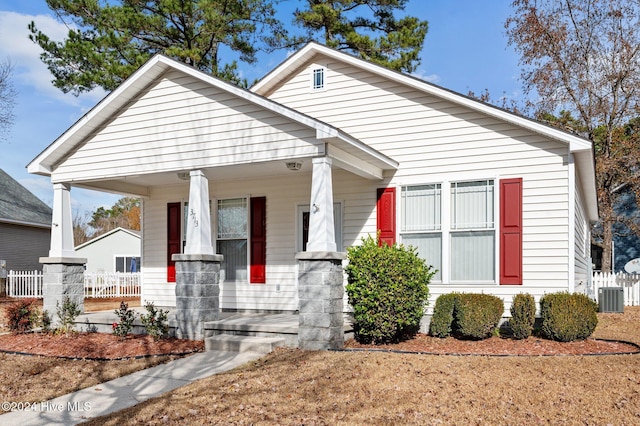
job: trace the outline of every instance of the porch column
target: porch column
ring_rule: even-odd
[[[333,195],[332,186],[331,159],[322,156],[322,158],[313,158],[312,183],[310,205],[309,232],[309,239],[307,245],[307,251],[336,251],[333,209]]]
[[[184,254],[175,254],[171,257],[176,263],[176,309],[177,337],[198,340],[204,339],[204,322],[217,320],[219,316],[219,276],[222,256],[216,254],[212,245],[208,181],[202,170],[190,171],[190,186],[187,225],[187,237]]]
[[[340,349],[344,343],[343,297],[344,293],[343,281],[344,277],[342,262],[347,256],[343,253],[336,252],[334,228],[331,158],[315,158],[313,162],[309,228],[309,238],[306,252],[297,253],[296,258],[299,270],[298,282],[299,312],[299,321],[298,344],[301,349],[310,350]]]
[[[43,310],[47,311],[51,318],[54,325],[60,322],[57,313],[58,306],[62,307],[65,298],[76,303],[82,312],[84,311],[84,270],[87,259],[77,257],[74,247],[72,215],[71,210],[70,185],[62,183],[53,184],[54,193],[50,248],[48,257],[41,257],[40,262],[43,266]]]

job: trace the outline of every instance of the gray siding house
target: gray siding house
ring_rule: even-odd
[[[52,209],[6,173],[0,169],[0,260],[6,261],[6,270],[41,270],[42,266],[39,262],[40,257],[47,256],[50,245]]]

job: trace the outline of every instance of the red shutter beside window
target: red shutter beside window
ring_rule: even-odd
[[[177,202],[178,203],[168,203],[167,208],[167,282],[176,282],[175,262],[171,260],[173,254],[178,254],[182,251],[180,250],[181,242],[181,232],[180,215],[181,203]]]
[[[500,180],[500,284],[507,285],[522,285],[522,243],[522,178],[516,178],[514,179],[506,179]]]
[[[396,213],[395,202],[396,204],[395,188],[379,188],[377,191],[377,230],[380,234],[380,245],[385,243],[391,246],[395,243],[396,231]]]
[[[250,236],[250,283],[266,283],[266,197],[255,197],[250,200],[251,229]]]

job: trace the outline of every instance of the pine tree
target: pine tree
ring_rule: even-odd
[[[236,61],[227,62],[222,59],[221,50],[230,50],[244,63],[254,63],[259,49],[276,45],[285,34],[282,25],[276,18],[272,2],[267,0],[123,0],[117,1],[95,0],[47,0],[48,7],[69,27],[68,38],[61,42],[52,40],[31,21],[29,38],[44,50],[40,57],[54,76],[54,85],[63,91],[78,94],[100,87],[108,91],[113,90],[153,55],[160,53],[194,66],[199,69],[238,84],[244,84],[239,75]]]
[[[422,21],[415,17],[408,16],[397,19],[393,14],[404,10],[407,0],[306,0],[304,9],[297,9],[294,14],[294,23],[305,30],[305,35],[292,38],[294,45],[299,45],[313,40],[339,50],[351,52],[362,58],[398,71],[413,72],[420,63],[419,53],[422,49],[428,26],[427,21]]]

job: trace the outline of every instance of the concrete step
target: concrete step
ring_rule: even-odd
[[[285,339],[277,337],[265,337],[219,334],[204,339],[205,347],[205,351],[247,352],[248,351],[264,354],[270,353],[274,349],[285,345]]]

